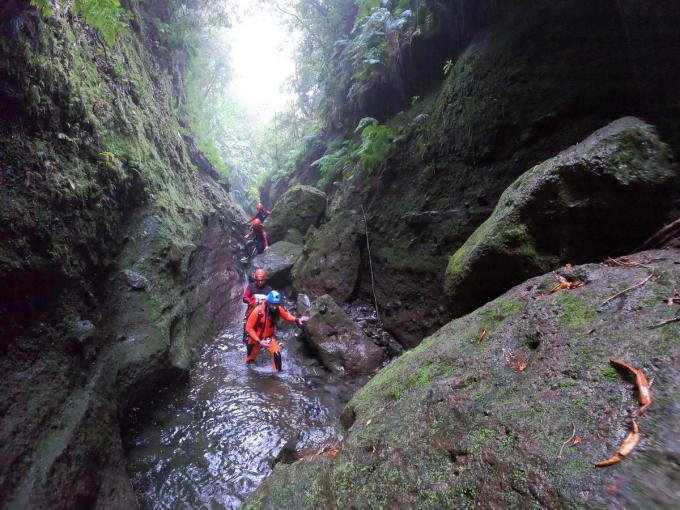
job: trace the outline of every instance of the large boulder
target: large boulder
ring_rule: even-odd
[[[382,370],[351,399],[342,417],[348,431],[335,457],[321,455],[286,466],[277,465],[271,477],[259,488],[244,508],[677,508],[680,479],[676,476],[680,449],[677,414],[680,407],[680,336],[676,323],[659,324],[678,315],[664,300],[675,292],[675,283],[680,277],[680,252],[673,250],[645,252],[630,258],[654,268],[656,279],[632,289],[652,271],[645,267],[614,267],[592,264],[562,271],[565,277],[586,280],[584,287],[547,294],[556,281],[551,273],[528,281],[472,313],[453,321]],[[642,439],[630,455],[617,465],[596,469],[592,463],[612,456],[628,433],[631,415],[640,407],[633,379],[610,366],[614,357],[640,368],[654,382],[651,409],[638,419]],[[632,290],[604,304],[624,287]]]
[[[291,269],[302,253],[302,246],[285,241],[280,241],[270,245],[269,249],[258,255],[251,262],[252,270],[261,269],[266,269],[268,276],[268,282],[272,287],[279,288],[287,286],[290,282],[291,278]]]
[[[630,251],[642,242],[661,225],[671,209],[678,190],[678,167],[671,163],[670,149],[659,140],[654,129],[638,119],[627,117],[618,120],[597,131],[587,139],[523,174],[503,193],[493,213],[451,257],[446,271],[445,292],[453,301],[453,309],[458,314],[468,311],[530,277],[550,270],[566,262],[578,263],[598,260]]]
[[[361,253],[360,244],[363,238],[363,226],[358,215],[351,211],[343,211],[317,229],[313,229],[308,233],[302,255],[293,268],[293,284],[296,290],[315,296],[329,294],[338,302],[346,301],[353,295],[359,276],[359,271],[361,260]]]
[[[344,311],[329,295],[324,295],[313,302],[309,310],[310,319],[305,326],[307,340],[327,368],[338,375],[353,374],[369,374],[381,365],[385,358],[385,354]]]
[[[286,191],[276,203],[266,224],[270,243],[285,239],[291,229],[305,235],[310,226],[319,225],[324,215],[326,207],[326,194],[322,191],[311,186],[303,185],[296,185]]]

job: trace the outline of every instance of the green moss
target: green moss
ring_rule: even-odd
[[[561,291],[558,297],[557,302],[561,309],[560,323],[565,326],[576,328],[581,328],[585,326],[590,325],[597,320],[597,312],[592,303],[587,302],[579,298],[574,291]]]
[[[605,365],[600,371],[600,375],[602,380],[611,381],[616,381],[620,379],[618,372],[610,365]]]

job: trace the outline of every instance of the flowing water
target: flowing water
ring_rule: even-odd
[[[282,334],[284,372],[274,374],[269,353],[261,353],[255,366],[244,364],[245,349],[242,343],[242,316],[237,316],[226,331],[204,347],[186,382],[160,393],[157,398],[135,413],[125,434],[127,468],[142,508],[156,509],[203,508],[215,509],[237,508],[271,471],[275,457],[286,443],[299,437],[297,449],[327,445],[338,441],[341,432],[335,427],[348,390],[330,377],[296,337],[296,327],[287,327]]]

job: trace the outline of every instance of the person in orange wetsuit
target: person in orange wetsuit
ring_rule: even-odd
[[[244,290],[243,302],[248,304],[244,318],[243,343],[247,344],[248,335],[246,331],[246,322],[251,312],[259,302],[266,300],[267,296],[272,289],[266,282],[267,280],[267,272],[263,269],[256,269],[254,276],[254,282],[247,285]]]
[[[263,224],[258,218],[251,221],[251,230],[244,236],[247,238],[253,237],[257,248],[257,253],[259,254],[268,249],[269,245],[266,231]]]
[[[307,321],[309,317],[303,316],[298,318],[286,311],[281,304],[281,294],[274,290],[267,295],[267,300],[257,305],[251,312],[246,323],[246,330],[249,335],[247,349],[246,363],[254,362],[262,347],[266,348],[272,357],[274,370],[282,371],[281,349],[275,337],[276,329],[279,318],[301,325]]]
[[[263,224],[269,215],[271,215],[271,211],[267,210],[262,203],[258,203],[256,206],[256,212],[252,217],[250,221],[252,222],[255,219],[259,219]]]

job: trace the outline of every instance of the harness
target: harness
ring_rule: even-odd
[[[264,340],[263,336],[266,325],[268,319],[274,328],[276,327],[279,317],[278,306],[275,312],[270,313],[266,302],[262,302],[250,313],[255,313],[257,310],[257,319],[254,328],[258,334],[259,337]]]

